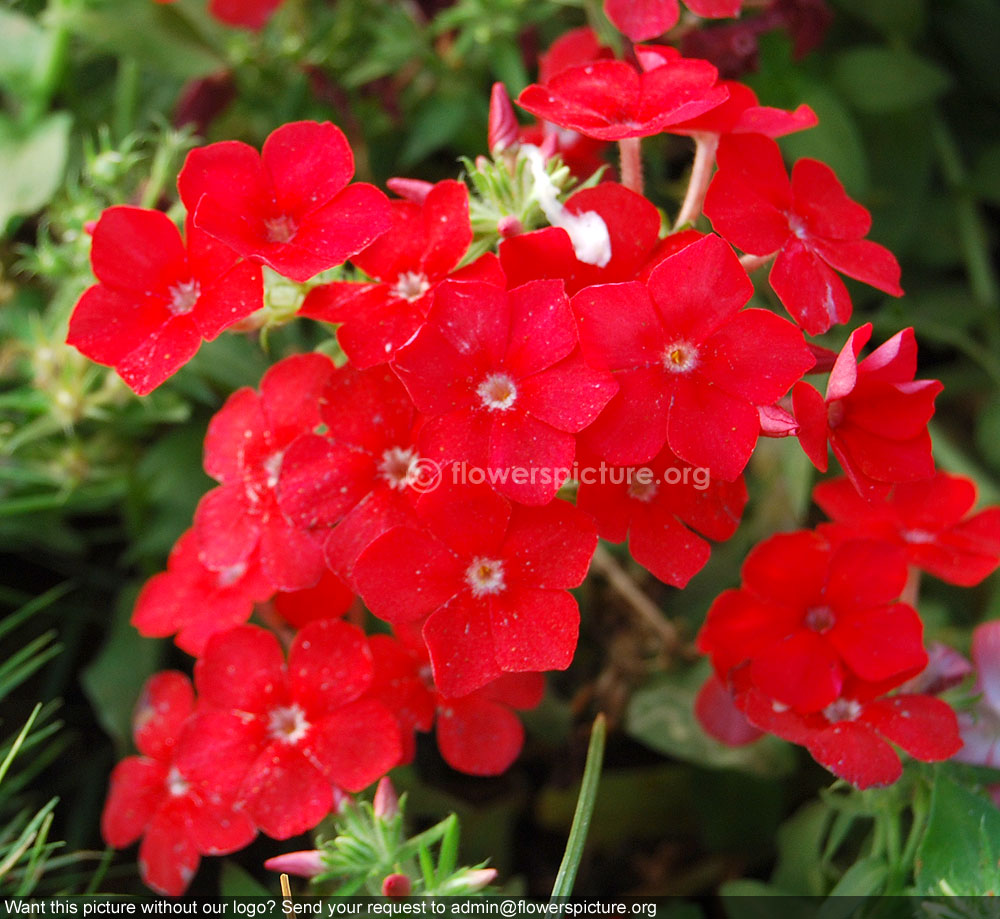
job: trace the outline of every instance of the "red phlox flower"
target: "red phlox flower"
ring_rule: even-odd
[[[276,129],[266,140],[261,153],[239,141],[224,141],[190,151],[177,183],[183,201],[196,226],[225,243],[240,255],[267,265],[294,281],[304,282],[321,271],[334,267],[356,254],[390,227],[392,218],[388,198],[372,185],[361,183],[348,184],[354,172],[353,154],[343,133],[331,123],[295,122]]]
[[[777,255],[769,275],[770,285],[791,315],[811,335],[821,334],[835,324],[847,322],[853,309],[847,290],[836,271],[895,296],[901,296],[899,264],[887,248],[865,239],[872,222],[868,211],[848,197],[829,166],[812,159],[798,159],[789,178],[776,142],[757,133],[723,136],[717,152],[718,171],[710,184],[703,209],[718,233],[745,252],[759,256]]]
[[[538,673],[505,674],[478,690],[460,698],[443,697],[434,687],[427,653],[418,634],[408,635],[406,626],[398,629],[399,641],[386,636],[374,636],[371,640],[375,666],[374,696],[381,699],[398,715],[404,739],[403,763],[411,761],[415,750],[414,731],[430,731],[436,715],[438,747],[445,761],[456,770],[473,775],[489,776],[502,774],[518,756],[523,745],[524,733],[520,720],[513,711],[535,708],[544,694],[544,677]]]
[[[843,694],[819,712],[803,713],[789,709],[770,698],[749,678],[745,666],[733,674],[735,703],[752,725],[807,748],[814,759],[834,774],[861,789],[892,784],[903,774],[899,758],[891,745],[898,746],[916,759],[927,762],[945,761],[959,750],[962,742],[955,713],[945,702],[931,696],[915,694],[883,695],[881,691],[857,682],[846,685]]]
[[[818,124],[818,118],[812,108],[804,104],[791,111],[760,105],[756,93],[749,87],[736,81],[723,81],[718,84],[728,90],[729,96],[723,103],[707,112],[688,121],[671,127],[670,133],[694,136],[705,135],[758,134],[774,138],[810,128]]]
[[[71,315],[67,343],[98,363],[113,367],[122,379],[140,396],[149,393],[195,355],[203,339],[212,340],[228,327],[260,308],[264,302],[260,267],[246,261],[188,223],[186,244],[174,223],[162,212],[126,206],[105,209],[93,232],[91,263],[98,282],[83,294]]]
[[[672,28],[679,21],[680,9],[677,0],[604,0],[604,11],[611,22],[633,42],[645,41],[657,37]],[[706,18],[722,18],[739,16],[742,0],[685,0],[687,6],[695,15]]]
[[[420,433],[420,454],[442,465],[460,461],[489,472],[494,487],[507,497],[525,504],[545,504],[553,498],[575,456],[575,435],[594,420],[617,389],[610,375],[586,364],[578,347],[576,325],[561,281],[547,280],[527,283],[509,292],[485,283],[446,281],[438,289],[425,326],[397,353],[393,366],[419,410],[429,416]]]
[[[905,548],[910,564],[953,584],[969,587],[979,583],[1000,566],[1000,508],[994,507],[969,515],[976,500],[976,488],[972,480],[939,472],[926,481],[898,483],[885,500],[866,501],[848,479],[841,478],[820,483],[813,491],[813,499],[836,523],[820,527],[822,532],[830,540],[856,538],[860,534],[894,543]]]
[[[186,890],[198,867],[201,855],[222,855],[241,849],[252,841],[257,832],[247,815],[234,805],[234,798],[193,780],[175,761],[176,747],[194,708],[194,694],[189,679],[179,672],[169,671],[156,674],[146,683],[133,717],[134,739],[140,755],[125,758],[112,771],[108,796],[101,818],[101,831],[106,844],[122,849],[142,837],[137,864],[144,884],[166,896],[179,896]]]
[[[736,530],[749,495],[742,477],[733,482],[712,481],[706,469],[692,467],[665,449],[641,469],[612,469],[581,464],[588,474],[580,480],[576,505],[594,518],[601,537],[612,542],[622,542],[628,537],[631,556],[662,581],[682,588],[709,560],[710,544],[702,536],[718,541],[727,540]]]
[[[256,30],[263,28],[283,0],[210,0],[209,11],[215,18],[226,24]]]
[[[796,326],[764,309],[741,309],[751,296],[754,288],[731,248],[714,235],[692,243],[659,263],[652,271],[645,286],[637,282],[593,286],[578,293],[571,302],[577,316],[584,356],[591,364],[611,370],[620,391],[582,437],[587,446],[615,465],[645,464],[667,444],[676,455],[692,465],[709,467],[712,475],[731,482],[739,476],[753,451],[761,428],[757,406],[774,403],[815,362]]]
[[[705,61],[685,59],[676,54],[654,69],[641,72],[628,62],[613,60],[599,60],[569,68],[555,74],[542,84],[531,84],[519,95],[518,104],[543,119],[594,138],[611,141],[658,134],[674,124],[691,119],[722,103],[728,97],[725,88],[717,86],[717,70]]]
[[[437,467],[422,459],[416,445],[417,413],[403,385],[385,366],[363,371],[345,366],[334,371],[319,398],[320,416],[326,428],[324,435],[308,434],[298,439],[287,451],[278,484],[278,501],[284,515],[298,527],[323,531],[327,563],[348,582],[358,553],[386,529],[413,521],[412,502],[416,495],[437,483]]]
[[[231,567],[216,571],[208,568],[200,561],[198,540],[194,530],[188,530],[179,539],[170,554],[167,570],[151,578],[143,588],[136,602],[131,621],[133,626],[145,637],[164,637],[176,633],[175,642],[180,648],[193,656],[200,656],[208,639],[215,634],[247,621],[256,603],[269,599],[273,592],[270,582],[263,574],[256,551]]]
[[[235,793],[258,828],[273,838],[285,839],[311,829],[332,811],[335,788],[359,792],[397,764],[401,752],[399,726],[387,706],[365,694],[372,684],[373,666],[367,639],[359,629],[335,618],[308,623],[291,643],[287,665],[275,635],[254,626],[242,626],[212,638],[194,671],[200,704],[190,731],[178,749],[178,760],[185,773]]]
[[[978,626],[973,630],[971,651],[977,677],[975,691],[982,696],[971,710],[962,712],[958,715],[963,746],[954,759],[963,762],[995,768],[1000,767],[1000,621],[991,621]]]
[[[650,270],[649,261],[655,256],[664,257],[659,251],[661,219],[658,210],[643,196],[613,182],[604,182],[595,187],[576,192],[564,204],[570,214],[596,213],[605,223],[610,241],[611,258],[603,266],[579,261],[570,237],[565,229],[553,226],[515,236],[500,243],[499,256],[509,287],[513,288],[532,280],[546,279],[563,279],[569,296],[592,284],[619,282],[641,278]]]
[[[579,618],[577,603],[567,591],[583,582],[598,538],[590,517],[560,499],[538,508],[511,504],[486,485],[453,484],[445,480],[439,488],[419,497],[415,511],[423,529],[407,526],[390,529],[362,552],[354,568],[355,581],[366,604],[375,615],[393,623],[423,623],[422,634],[431,660],[434,682],[440,693],[453,698],[467,695],[507,673],[567,668],[576,646]]]
[[[432,187],[421,205],[409,200],[392,201],[393,222],[392,229],[351,259],[353,263],[375,281],[371,283],[335,282],[312,289],[299,314],[311,318],[343,323],[337,333],[339,343],[353,364],[361,370],[390,360],[398,348],[409,340],[425,320],[436,285],[447,276],[468,280],[479,280],[503,286],[504,280],[495,256],[488,253],[462,269],[455,271],[473,238],[468,209],[468,192],[463,183],[448,179]]]
[[[752,550],[741,570],[742,587],[722,593],[713,604],[697,641],[700,649],[711,656],[716,673],[725,681],[733,669],[747,661],[749,678],[768,698],[805,713],[820,711],[841,696],[845,683],[852,674],[867,682],[897,686],[923,669],[928,660],[922,644],[922,624],[915,610],[897,600],[907,581],[906,554],[899,548],[879,542],[858,540],[831,547],[823,538],[809,530],[775,535]]]
[[[205,470],[222,485],[204,495],[194,516],[202,563],[214,570],[225,570],[246,561],[257,548],[264,574],[275,590],[296,590],[315,585],[324,569],[321,545],[308,532],[288,522],[279,510],[276,491],[286,450],[299,435],[310,433],[320,424],[319,396],[336,369],[328,357],[316,353],[291,356],[272,366],[261,380],[260,393],[246,387],[234,393],[211,421],[205,440]]]
[[[354,603],[355,594],[344,582],[341,578],[331,571],[324,571],[318,583],[312,587],[296,591],[285,591],[275,594],[273,601],[274,611],[287,623],[298,630],[315,620],[340,617],[349,611]]]
[[[917,346],[912,328],[900,331],[858,364],[858,357],[871,336],[871,323],[854,330],[838,357],[828,381],[825,400],[812,385],[799,381],[792,392],[794,413],[800,427],[798,436],[803,450],[820,471],[827,471],[827,441],[851,482],[865,497],[884,497],[889,492],[891,483],[927,480],[935,474],[928,423],[934,412],[934,400],[943,387],[937,380],[916,380]]]

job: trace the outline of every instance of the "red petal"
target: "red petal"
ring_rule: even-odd
[[[423,627],[423,635],[431,661],[435,686],[441,694],[447,697],[465,696],[494,680],[502,674],[495,658],[490,616],[483,602],[474,600],[469,593],[465,592],[431,615]]]
[[[614,465],[630,465],[648,462],[661,451],[667,438],[668,407],[671,394],[659,365],[613,374],[620,389],[596,420],[580,436],[589,448]]]
[[[279,513],[271,516],[267,524],[260,529],[260,556],[262,569],[267,579],[275,590],[291,591],[312,587],[317,583],[325,568],[322,545],[308,533],[293,526],[283,519]]]
[[[927,655],[924,649],[922,624],[915,610],[903,603],[892,606],[863,610],[852,616],[841,617],[827,635],[828,640],[834,645],[849,667],[864,680],[875,682],[908,675],[910,671],[919,672],[927,664]]]
[[[422,212],[426,247],[421,259],[422,270],[431,278],[441,277],[455,268],[465,254],[473,236],[469,221],[468,190],[463,183],[453,180],[444,180],[433,187],[425,200]]]
[[[773,598],[791,607],[804,609],[820,602],[830,562],[830,551],[824,539],[809,530],[777,534],[756,546],[749,554],[741,569],[744,586],[763,598]]]
[[[490,625],[493,638],[496,663],[504,671],[510,672],[562,670],[569,666],[576,648],[580,618],[576,600],[566,591],[526,589],[509,589],[492,598],[490,606]]]
[[[571,306],[577,318],[581,347],[587,363],[596,368],[606,368],[613,371],[637,368],[660,360],[667,342],[660,321],[646,288],[637,282],[593,286],[582,291],[572,298]]]
[[[563,432],[578,433],[594,421],[617,391],[618,385],[609,373],[594,369],[585,362],[580,351],[576,349],[570,356],[545,371],[518,382],[518,400],[529,414]]]
[[[505,368],[517,379],[539,373],[569,355],[577,343],[576,325],[561,280],[540,280],[529,282],[508,292],[510,327],[504,362]]]
[[[810,335],[822,334],[835,324],[847,323],[852,313],[852,302],[844,284],[820,256],[798,240],[792,240],[779,254],[770,271],[769,281],[773,290],[793,318]]]
[[[258,832],[251,819],[242,808],[234,809],[231,802],[224,803],[211,800],[203,800],[190,808],[189,834],[201,855],[224,855],[240,850],[252,842]]]
[[[164,764],[147,759],[133,756],[120,761],[111,773],[108,794],[101,817],[101,833],[105,842],[114,848],[123,848],[133,843],[142,835],[156,810],[167,794],[165,785],[167,768]]]
[[[742,473],[755,447],[760,431],[759,419],[756,407],[745,401],[721,391],[711,383],[679,376],[672,395],[667,426],[667,442],[674,453],[692,465],[709,468],[711,474],[727,481],[733,481]]]
[[[464,586],[464,569],[455,554],[439,540],[425,531],[401,526],[388,531],[373,542],[360,554],[354,567],[353,576],[359,592],[374,614],[388,621],[414,621],[442,606]]]
[[[282,703],[286,696],[286,677],[284,667],[284,656],[276,637],[270,632],[255,626],[242,626],[217,635],[210,640],[203,656],[195,665],[195,682],[201,702],[216,708],[251,713],[264,713],[274,705]]]
[[[826,640],[810,630],[800,629],[779,644],[758,654],[752,659],[750,670],[754,684],[770,697],[801,712],[819,711],[834,701],[840,694],[843,684],[843,674],[837,655]]]
[[[579,586],[586,576],[597,542],[597,533],[588,515],[562,500],[555,500],[543,507],[529,508],[515,505],[501,551],[507,570],[507,583],[537,588],[566,589]]]
[[[701,343],[724,323],[731,320],[753,295],[753,285],[732,249],[719,237],[710,235],[696,241],[660,262],[650,273],[647,287],[661,317],[667,348],[675,341],[683,340],[692,345]]]
[[[207,792],[226,800],[232,800],[240,790],[245,776],[266,742],[266,730],[263,720],[259,718],[248,719],[244,713],[219,710],[205,707],[195,714],[187,725],[178,745],[176,762],[183,775],[198,786],[198,793]]]
[[[232,567],[246,561],[257,545],[260,535],[260,521],[247,513],[245,494],[242,485],[224,485],[210,491],[200,500],[195,513],[194,527],[198,535],[201,561],[207,567],[217,571]]]
[[[421,496],[417,504],[417,513],[421,520],[449,547],[461,558],[497,552],[504,537],[511,515],[511,504],[488,486],[481,484],[454,484],[442,483],[441,487]]]
[[[141,878],[146,885],[162,895],[176,897],[184,893],[196,873],[200,860],[196,847],[178,809],[169,806],[162,809],[149,825],[139,850],[138,863]]]
[[[251,262],[245,261],[236,265],[230,270],[202,287],[200,296],[191,314],[191,318],[196,325],[202,338],[211,341],[229,327],[264,306],[261,266]]]
[[[269,180],[256,150],[244,143],[237,141],[225,141],[192,150],[188,155],[178,178],[180,196],[188,212],[193,215],[195,225],[239,251],[231,242],[235,235],[253,234],[248,225],[272,196]],[[214,198],[226,203],[224,209],[217,204],[211,208],[211,220],[205,221],[206,213],[200,212],[200,205]],[[231,214],[244,215],[248,226],[235,229],[229,225],[232,221]]]
[[[915,758],[925,762],[942,761],[955,755],[963,746],[955,713],[949,705],[939,699],[922,695],[900,695],[866,704],[859,720],[869,725],[885,738],[904,749]]]
[[[401,749],[399,725],[389,709],[383,702],[368,698],[342,708],[319,722],[305,743],[311,758],[318,763],[327,779],[335,785],[352,792],[358,792],[385,774],[399,762]]]
[[[291,699],[302,705],[309,719],[322,718],[359,697],[372,684],[373,668],[371,653],[364,635],[357,627],[337,619],[324,619],[307,624],[298,634],[289,652],[288,669]]]
[[[613,24],[633,42],[645,41],[661,35],[673,26],[679,18],[679,6],[676,0],[605,0],[604,11]]]
[[[140,753],[153,759],[166,762],[170,760],[173,748],[184,724],[194,708],[194,690],[187,676],[177,671],[165,671],[154,675],[147,680],[133,713],[133,732],[136,746]]]
[[[903,296],[903,291],[899,284],[901,271],[899,264],[894,255],[887,248],[868,240],[828,242],[818,240],[814,242],[814,249],[827,263],[840,272],[894,296]]]
[[[76,305],[70,319],[67,342],[95,362],[114,367],[159,330],[169,317],[164,300],[154,297],[143,297],[130,293],[121,293],[100,285],[94,285],[86,290]]]
[[[260,395],[264,414],[276,445],[283,447],[299,434],[310,432],[321,422],[319,410],[320,397],[336,373],[335,365],[327,356],[317,353],[306,353],[289,357],[272,366],[264,375],[260,383]]]
[[[205,437],[204,464],[207,473],[222,484],[242,483],[244,468],[243,457],[247,444],[265,441],[268,435],[266,422],[258,394],[249,388],[243,388],[233,393],[211,420]]]
[[[907,569],[905,552],[897,546],[866,539],[858,539],[839,546],[831,555],[826,595],[830,604],[839,610],[860,610],[893,602],[901,595],[907,580]]]
[[[372,492],[360,503],[335,527],[326,540],[324,551],[328,566],[342,578],[353,585],[353,571],[358,556],[377,538],[394,527],[405,526],[420,528],[408,499],[391,488],[379,488]]]
[[[370,455],[349,447],[336,445],[326,438],[316,435],[306,435],[296,439],[284,455],[277,491],[277,500],[282,513],[294,525],[307,529],[336,524],[376,486],[375,465]]]
[[[801,218],[809,235],[831,240],[856,240],[866,235],[871,227],[871,217],[866,209],[849,198],[832,169],[824,163],[811,159],[800,159],[794,165],[791,176],[794,213]]]
[[[572,435],[555,429],[527,415],[515,415],[511,418],[497,417],[491,427],[489,442],[488,467],[491,483],[498,492],[513,501],[533,506],[543,505],[551,501],[571,471],[575,450],[575,441]]]
[[[154,294],[169,295],[169,288],[177,282],[189,280],[186,252],[180,233],[175,224],[162,212],[127,206],[116,206],[104,210],[94,230],[91,251],[91,262],[95,275],[101,283],[118,291],[147,296]]]
[[[439,709],[437,721],[437,740],[442,756],[452,768],[471,775],[486,776],[500,775],[512,764],[519,754],[524,740],[524,732],[519,718],[504,706],[474,695],[466,698],[450,700]]]
[[[276,611],[283,620],[295,628],[300,629],[312,622],[321,619],[333,619],[341,616],[352,607],[355,595],[345,583],[334,573],[326,571],[316,586],[298,591],[282,592],[275,595],[273,603]]]
[[[181,316],[168,322],[115,364],[115,369],[123,380],[139,395],[146,395],[171,376],[197,352],[201,344],[201,335],[191,319],[185,316]]]
[[[751,725],[743,714],[734,704],[732,694],[714,674],[707,679],[698,692],[694,705],[695,714],[703,729],[715,739],[730,746],[741,746],[753,742],[762,736],[762,732]]]
[[[829,433],[826,404],[823,398],[813,386],[800,381],[793,386],[792,395],[795,418],[800,426],[798,434],[800,445],[809,459],[819,471],[824,472],[828,469],[828,452],[827,441]]]
[[[894,783],[903,774],[900,761],[890,746],[865,725],[851,722],[841,722],[815,734],[807,743],[808,750],[818,762],[839,777],[844,779],[862,790],[874,786],[882,786]]]
[[[693,576],[701,570],[709,559],[711,550],[709,544],[686,528],[669,513],[654,514],[638,512],[633,514],[629,535],[629,549],[634,559],[662,581],[682,589]]]
[[[262,831],[275,839],[287,839],[313,828],[332,810],[333,800],[331,784],[303,754],[298,748],[276,742],[268,746],[254,764],[246,778],[244,794],[247,812]]]
[[[346,186],[354,172],[354,161],[350,145],[341,131],[329,122],[300,121],[282,125],[269,135],[262,148],[262,163],[273,183],[278,209],[282,212],[297,216],[308,214],[330,201]]]

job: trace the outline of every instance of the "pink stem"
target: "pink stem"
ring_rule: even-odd
[[[764,256],[759,256],[748,254],[740,255],[740,262],[744,269],[748,274],[767,264],[775,258],[776,253],[772,253]]]
[[[696,146],[694,162],[686,194],[674,226],[675,231],[688,224],[694,225],[701,213],[704,200],[714,169],[716,152],[719,141],[719,134],[697,134],[695,138]]]
[[[641,195],[643,191],[643,181],[640,142],[640,137],[619,139],[621,183],[627,188]]]

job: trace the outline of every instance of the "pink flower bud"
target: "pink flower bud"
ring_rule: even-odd
[[[503,83],[498,82],[493,84],[490,101],[489,114],[488,144],[491,152],[497,153],[515,146],[518,142],[520,128],[509,96]]]
[[[508,215],[501,218],[497,224],[497,231],[502,238],[508,238],[519,235],[523,232],[523,226],[517,218],[511,215]]]
[[[384,879],[382,886],[382,892],[385,897],[392,898],[404,898],[409,896],[412,891],[412,885],[410,879],[405,875],[396,873],[388,876]]]
[[[268,870],[307,878],[317,876],[325,870],[319,850],[303,850],[287,853],[273,857],[264,862],[264,867]]]
[[[470,869],[463,874],[460,879],[466,889],[473,891],[481,890],[493,882],[497,875],[497,870],[492,868],[484,868],[482,869]]]
[[[384,820],[391,819],[399,814],[399,804],[397,795],[390,779],[386,775],[378,783],[373,801],[373,806],[375,817]]]
[[[401,197],[417,204],[422,204],[434,186],[432,183],[421,180],[403,177],[388,178],[386,184],[389,189]]]

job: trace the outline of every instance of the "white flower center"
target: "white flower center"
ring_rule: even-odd
[[[628,493],[629,497],[644,503],[650,503],[658,491],[658,485],[654,482],[633,481],[628,488]]]
[[[394,489],[404,490],[419,474],[417,450],[410,448],[394,447],[385,450],[378,468],[379,475]]]
[[[219,588],[227,588],[238,582],[245,575],[247,568],[247,563],[243,562],[238,563],[222,569],[216,573],[216,583]]]
[[[279,451],[268,457],[262,464],[265,472],[267,474],[266,485],[269,489],[275,488],[279,480],[282,463],[283,461],[284,451]]]
[[[821,634],[829,630],[835,624],[835,616],[833,610],[828,606],[816,606],[808,609],[805,618],[805,624],[807,628]]]
[[[479,597],[500,593],[506,588],[502,561],[477,556],[472,562],[466,572],[466,580],[469,585],[474,596]]]
[[[278,706],[269,711],[268,733],[271,738],[287,745],[296,745],[305,737],[311,726],[305,718],[304,711],[296,703],[289,706]]]
[[[847,699],[841,698],[836,700],[824,709],[823,713],[828,720],[832,723],[847,721],[853,721],[857,719],[861,713],[862,707],[858,701],[851,699]]]
[[[663,366],[669,373],[686,373],[698,365],[698,349],[685,341],[679,341],[671,344],[666,348],[663,357]]]
[[[506,411],[512,408],[517,398],[517,390],[514,381],[507,373],[492,373],[481,382],[476,391],[486,408],[492,411]]]
[[[399,275],[396,283],[392,289],[392,294],[397,298],[412,302],[424,296],[430,288],[430,284],[427,278],[423,273],[413,272],[404,272]]]
[[[287,215],[282,215],[278,217],[269,219],[265,221],[265,230],[268,241],[281,244],[291,242],[294,238],[298,229],[296,222]]]
[[[187,794],[189,790],[189,785],[175,765],[169,771],[166,780],[166,786],[169,794],[174,797],[181,797]]]
[[[805,240],[809,234],[801,218],[797,214],[788,213],[787,216],[789,228],[796,237],[801,240]]]
[[[924,530],[916,529],[904,531],[903,537],[906,542],[913,544],[927,544],[934,543],[937,538],[936,534]]]
[[[201,294],[200,286],[197,280],[188,280],[174,285],[169,289],[170,299],[168,307],[172,315],[181,315],[189,313],[195,306]]]

